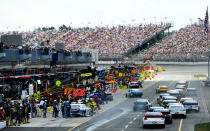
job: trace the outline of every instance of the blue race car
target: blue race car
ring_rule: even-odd
[[[130,89],[129,89],[127,94],[126,92],[126,97],[142,97],[143,93],[140,89]]]

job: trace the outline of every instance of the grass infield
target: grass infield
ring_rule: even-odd
[[[195,131],[210,131],[210,122],[206,123],[204,123],[196,124],[194,130]]]
[[[198,74],[194,75],[194,77],[206,77],[206,75],[204,74]]]

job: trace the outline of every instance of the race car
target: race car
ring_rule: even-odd
[[[153,106],[149,108],[148,111],[151,112],[152,112],[156,109],[164,109],[164,107],[157,106]]]
[[[163,96],[160,102],[159,103],[160,107],[161,106],[165,105],[163,104],[164,100],[173,100],[177,101],[177,97],[173,96]]]
[[[169,109],[154,109],[153,112],[160,112],[164,115],[165,119],[165,123],[170,124],[172,124],[172,116]]]
[[[161,93],[157,99],[157,103],[159,104],[162,100],[163,96],[169,96],[171,94],[165,93]]]
[[[143,93],[140,89],[129,89],[127,93],[126,92],[126,97],[142,97]]]
[[[143,118],[142,122],[143,128],[146,128],[148,126],[153,126],[151,127],[158,126],[163,126],[161,127],[165,128],[165,119],[162,113],[160,112],[146,112],[145,116]]]
[[[93,115],[91,109],[89,108],[87,108],[89,107],[84,104],[80,104],[72,103],[71,106],[71,113],[72,115],[87,116],[92,116]]]
[[[156,88],[156,93],[165,92],[167,92],[169,88],[169,87],[165,85],[161,85]]]
[[[137,82],[133,81],[129,83],[129,87],[132,88],[140,88],[140,84]]]
[[[165,109],[169,103],[177,103],[177,101],[175,100],[163,100],[162,104],[160,105],[163,106]]]
[[[185,86],[183,85],[176,85],[175,89],[185,89]]]
[[[177,116],[183,116],[185,119],[187,115],[186,114],[186,110],[182,104],[180,103],[170,103],[167,108],[171,111],[172,117]]]
[[[185,92],[185,94],[192,95],[196,95],[197,93],[197,89],[195,88],[187,88]]]
[[[193,98],[188,97],[184,97],[180,99],[180,103],[182,103],[187,100],[193,100]]]
[[[185,86],[186,89],[188,86],[188,84],[189,82],[185,80],[181,80],[183,81],[178,81],[176,84],[176,86],[179,85]]]
[[[197,101],[193,100],[185,100],[183,103],[184,107],[186,110],[187,111],[196,110],[194,111],[198,112],[200,111],[200,107]]]
[[[182,94],[180,91],[181,90],[175,89],[174,90],[170,90],[166,93],[168,93],[172,96],[176,96],[174,97],[180,98]]]
[[[134,113],[136,111],[147,111],[152,105],[149,101],[148,99],[137,99],[134,103],[133,109]]]

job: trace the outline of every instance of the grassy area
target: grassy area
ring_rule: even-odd
[[[206,123],[196,124],[194,130],[195,131],[210,131],[210,122]]]
[[[204,74],[198,74],[194,75],[194,77],[206,77],[206,75]]]

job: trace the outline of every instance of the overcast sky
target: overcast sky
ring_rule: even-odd
[[[51,26],[57,27],[62,24],[69,25],[74,27],[93,26],[99,26],[125,24],[133,24],[146,23],[150,22],[157,23],[161,21],[174,21],[174,28],[178,29],[187,25],[198,21],[198,17],[204,19],[207,5],[210,5],[210,0],[0,0],[0,31],[15,30],[32,30],[36,27]]]

